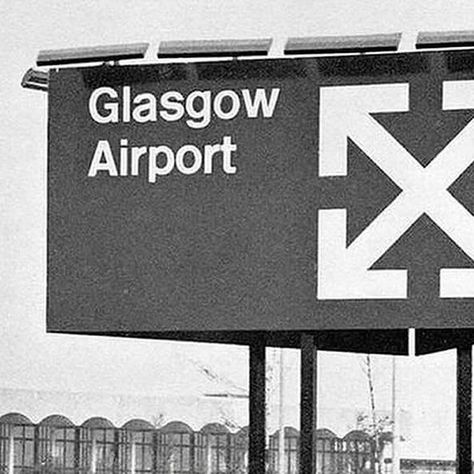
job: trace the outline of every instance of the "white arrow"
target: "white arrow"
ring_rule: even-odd
[[[317,294],[319,299],[403,298],[407,297],[407,270],[368,270],[412,223],[419,210],[406,205],[407,195],[400,194],[384,212],[380,214],[358,237],[351,245],[347,248],[347,218],[345,209],[319,210],[318,228],[318,283]],[[371,157],[375,154],[387,167],[393,168],[393,153],[400,154],[400,145],[387,133],[380,133],[380,127],[372,124],[371,112],[408,111],[408,84],[333,87],[321,88],[320,103],[320,139],[319,176],[347,176],[347,140],[349,136]],[[403,156],[404,164],[411,167],[412,161],[410,156]],[[397,174],[397,169],[392,171]]]
[[[471,268],[467,269],[464,268],[460,269],[440,269],[440,296],[444,298],[463,297],[474,297],[474,269]],[[446,219],[446,226],[450,226],[449,219],[451,219],[451,230],[450,235],[457,233],[454,239],[473,260],[474,258],[474,225],[472,215],[466,210],[458,209],[455,212],[452,205],[449,210],[443,214]],[[443,85],[443,109],[448,110],[474,109],[474,80],[468,80],[466,81],[446,81]],[[465,150],[474,150],[473,139],[464,144],[463,150],[453,150],[452,154],[452,158],[462,155],[468,155]],[[439,207],[435,211],[440,212]],[[466,129],[473,123],[471,122]]]
[[[383,84],[379,85],[321,87],[320,92],[319,159],[319,176],[347,176],[347,136],[357,136],[361,125],[360,121],[371,120],[370,113],[385,112],[403,112],[409,110],[408,84]]]

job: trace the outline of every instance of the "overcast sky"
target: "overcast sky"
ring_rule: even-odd
[[[195,392],[204,390],[188,360],[201,360],[240,385],[247,385],[246,352],[240,348],[208,346],[156,341],[50,335],[45,334],[46,222],[46,141],[47,97],[44,93],[20,89],[20,81],[25,71],[34,65],[39,49],[47,49],[144,41],[151,43],[149,60],[153,61],[159,40],[271,37],[275,39],[272,53],[279,54],[287,36],[404,32],[402,47],[410,48],[418,30],[474,30],[474,3],[468,0],[446,2],[440,1],[422,2],[385,0],[263,1],[94,0],[66,1],[0,0],[1,10],[0,52],[1,56],[0,134],[0,219],[1,225],[0,270],[0,386],[30,389],[152,394],[177,390]],[[401,364],[401,398],[403,407],[425,423],[427,429],[438,427],[437,416],[442,413],[442,427],[447,430],[449,442],[440,448],[447,457],[454,457],[454,357],[445,353],[414,360],[406,358]],[[360,357],[323,354],[320,361],[321,411],[342,405],[367,406],[366,384],[360,366]],[[381,357],[376,361],[377,391],[380,408],[390,408],[390,359]],[[296,394],[293,383],[288,390]]]

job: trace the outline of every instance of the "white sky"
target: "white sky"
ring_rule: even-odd
[[[423,2],[383,0],[260,1],[98,0],[66,1],[0,0],[0,85],[0,376],[0,387],[52,390],[153,394],[175,390],[192,392],[204,389],[186,358],[200,359],[243,386],[247,383],[246,353],[238,348],[201,346],[169,342],[52,335],[45,335],[46,183],[46,94],[21,89],[20,82],[25,71],[34,65],[38,50],[144,41],[151,43],[149,60],[153,60],[160,39],[172,39],[273,37],[275,41],[273,52],[279,52],[287,36],[404,32],[403,46],[409,46],[417,30],[474,30],[474,2],[468,0]],[[454,359],[451,354],[439,354],[415,360],[404,360],[401,364],[401,403],[428,431],[447,430],[447,435],[439,438],[443,445],[442,457],[454,457]],[[367,405],[365,380],[360,369],[359,357],[323,354],[321,358],[321,412],[338,406]],[[390,360],[381,357],[376,363],[377,391],[380,408],[390,408]],[[432,456],[438,456],[437,448],[432,448]]]

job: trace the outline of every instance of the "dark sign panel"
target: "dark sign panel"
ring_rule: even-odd
[[[50,79],[48,199],[48,331],[103,333],[159,333],[165,331],[208,331],[354,329],[474,326],[474,76],[472,51],[444,52],[140,66],[109,66],[53,71]]]

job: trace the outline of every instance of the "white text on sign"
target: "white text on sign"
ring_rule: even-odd
[[[163,92],[161,95],[148,92],[134,94],[130,86],[125,86],[117,89],[110,87],[99,87],[91,93],[88,103],[89,115],[95,123],[109,125],[133,122],[139,124],[159,122],[178,122],[183,120],[187,127],[197,130],[207,128],[214,119],[229,121],[241,116],[245,119],[272,119],[279,99],[280,89],[275,87],[270,90],[264,88],[214,91],[208,90],[195,90],[185,94],[175,90]],[[113,149],[118,144],[112,144],[106,139],[99,140],[95,148],[88,170],[88,176],[93,178],[100,174],[106,174],[111,177],[139,176],[141,168],[147,170],[148,182],[155,183],[159,177],[175,172],[186,175],[192,175],[197,173],[210,174],[219,169],[225,174],[235,174],[238,170],[234,159],[238,147],[231,136],[224,136],[220,142],[203,144],[187,143],[174,149],[168,144],[150,144],[130,145],[128,138],[120,138],[119,153],[114,154]],[[146,168],[139,164],[146,160]]]

